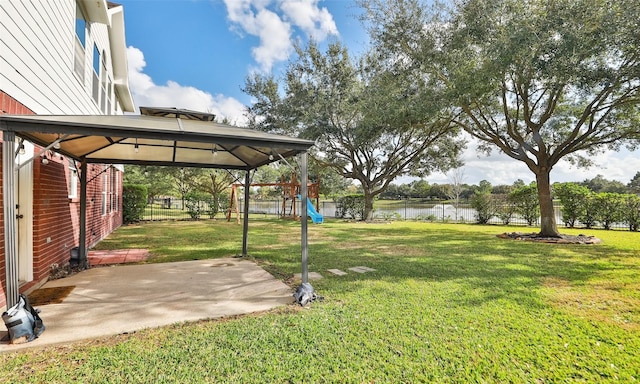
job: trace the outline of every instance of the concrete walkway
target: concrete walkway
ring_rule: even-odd
[[[250,261],[234,258],[217,259],[154,264],[121,265],[92,268],[68,277],[48,282],[42,288],[69,286],[75,286],[62,303],[36,306],[47,330],[37,339],[28,343],[11,345],[6,342],[0,343],[0,353],[25,348],[64,343],[130,332],[146,328],[158,327],[184,321],[190,321],[263,311],[294,302],[292,289]],[[2,337],[7,332],[3,325]]]

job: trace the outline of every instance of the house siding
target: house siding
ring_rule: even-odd
[[[0,4],[0,100],[0,114],[55,114],[92,115],[105,113],[92,96],[94,43],[101,54],[105,51],[107,71],[113,80],[112,52],[109,42],[109,30],[106,24],[87,21],[83,80],[74,72],[76,2],[72,0],[49,2],[14,0],[2,0]],[[73,161],[50,150],[46,155],[50,161],[44,165],[39,157],[33,161],[33,280],[21,283],[20,293],[37,288],[49,278],[52,268],[67,264],[72,248],[78,246],[80,209],[79,180],[74,194],[69,191],[69,179],[76,166]],[[110,165],[90,164],[87,168],[87,249],[93,246],[122,224],[121,198],[122,194],[122,171]],[[0,211],[0,305],[0,310],[6,307],[5,279],[4,226],[3,217]],[[114,174],[116,191],[107,190],[106,196],[114,201],[103,214],[102,207],[104,175],[110,180]],[[110,114],[123,112],[112,89]],[[36,146],[35,154],[43,149]],[[106,188],[111,188],[114,183],[108,183]]]
[[[29,107],[35,114],[100,114],[100,110],[91,96],[92,62],[94,42],[102,50],[110,51],[108,40],[108,27],[103,24],[88,22],[88,33],[85,44],[84,81],[78,78],[73,70],[75,41],[75,2],[71,0],[51,2],[32,2],[11,0],[0,2],[0,79],[0,86],[2,90]]]

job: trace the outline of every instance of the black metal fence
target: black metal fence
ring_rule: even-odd
[[[374,218],[378,220],[392,221],[397,220],[411,220],[450,223],[477,223],[477,213],[467,201],[456,205],[449,201],[431,201],[427,202],[408,200],[379,200],[374,203]],[[160,199],[147,206],[143,219],[148,221],[169,220],[189,220],[193,218],[186,205],[181,199]],[[290,201],[283,204],[283,200],[250,200],[249,207],[249,214],[257,214],[279,216],[286,216],[299,215],[301,207],[298,200],[294,209]],[[513,214],[508,220],[493,215],[488,224],[528,225],[527,221],[517,214]],[[338,209],[334,201],[320,201],[318,212],[326,218],[336,218]],[[556,203],[554,207],[557,222],[559,226],[565,225],[562,218],[561,205]],[[211,209],[202,203],[200,219],[213,218]],[[226,219],[227,211],[226,207],[219,207],[215,219]],[[244,205],[241,199],[238,207],[239,213],[234,210],[231,214],[234,221],[237,214],[243,214]],[[616,223],[610,228],[621,229],[629,229],[625,223]],[[503,211],[508,211],[506,203],[504,207],[493,207]],[[585,227],[578,222],[575,227]],[[539,217],[533,225],[539,225]],[[602,228],[595,224],[594,228]]]
[[[190,220],[198,218],[202,219],[213,218],[210,212],[213,212],[206,202],[199,202],[199,206],[197,210],[193,209],[189,210],[187,201],[182,199],[174,198],[162,198],[160,199],[156,199],[151,203],[147,205],[143,216],[143,220],[148,221],[184,220]],[[219,208],[219,213],[215,216],[216,218],[223,217],[227,211]],[[194,217],[195,213],[198,217]]]

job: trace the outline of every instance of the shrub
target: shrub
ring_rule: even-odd
[[[509,193],[509,198],[513,203],[515,207],[515,212],[522,216],[529,226],[535,225],[539,217],[539,208],[538,193],[536,183],[529,184],[531,185],[518,187]]]
[[[614,223],[623,221],[624,217],[624,211],[625,202],[624,195],[616,193],[603,192],[605,193],[599,193],[594,196],[596,209],[595,217],[598,222],[600,222],[605,229],[611,229],[611,225]]]
[[[562,206],[561,210],[562,214],[562,219],[566,226],[573,228],[580,217],[585,214],[585,199],[590,194],[590,190],[587,187],[579,185],[575,183],[562,183],[554,186],[553,189],[554,194],[558,197]]]
[[[354,219],[364,219],[365,205],[365,200],[364,195],[358,195],[348,195],[337,198],[336,203],[336,217],[341,218],[346,218],[350,217]]]
[[[200,192],[189,192],[185,197],[185,204],[188,212],[190,216],[193,220],[200,220],[202,213],[207,212],[207,202],[210,198],[207,194]]]
[[[623,219],[625,223],[629,226],[629,231],[638,231],[640,224],[640,196],[633,194],[626,194],[625,197],[624,218]]]
[[[509,200],[507,195],[493,195],[492,198],[493,199],[495,215],[499,218],[504,225],[509,225],[512,219],[515,212],[515,205]]]
[[[471,199],[470,203],[472,207],[475,211],[476,220],[478,224],[486,224],[493,216],[493,207],[490,190],[481,190],[475,191]]]
[[[126,224],[138,222],[143,219],[144,211],[147,205],[147,187],[143,185],[133,184],[123,184],[123,222]]]
[[[418,214],[420,215],[416,216],[415,220],[420,221],[434,222],[438,219],[437,218],[435,215],[431,214]]]
[[[375,215],[376,217],[386,221],[400,220],[403,217],[397,212],[381,211]]]
[[[221,211],[226,211],[229,207],[229,195],[224,193],[219,193],[207,197],[205,201],[208,208],[206,212],[211,220]]]
[[[590,193],[584,198],[583,202],[584,206],[584,210],[580,216],[579,220],[586,228],[590,229],[595,225],[597,221],[596,216],[597,218],[597,211],[598,209],[594,193]]]

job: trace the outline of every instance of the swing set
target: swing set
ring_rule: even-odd
[[[296,200],[300,200],[300,184],[297,180],[297,175],[293,173],[290,181],[286,181],[282,175],[279,183],[252,183],[248,185],[251,187],[282,187],[282,202],[280,214],[280,218],[299,220],[300,216],[297,211],[297,207]],[[232,212],[236,213],[236,220],[239,225],[240,219],[239,199],[237,191],[237,187],[244,187],[243,183],[233,183],[231,187],[230,203],[227,212],[227,221],[231,221]],[[316,213],[319,208],[319,182],[311,183],[307,182],[307,193],[310,200],[315,198],[315,205]]]

